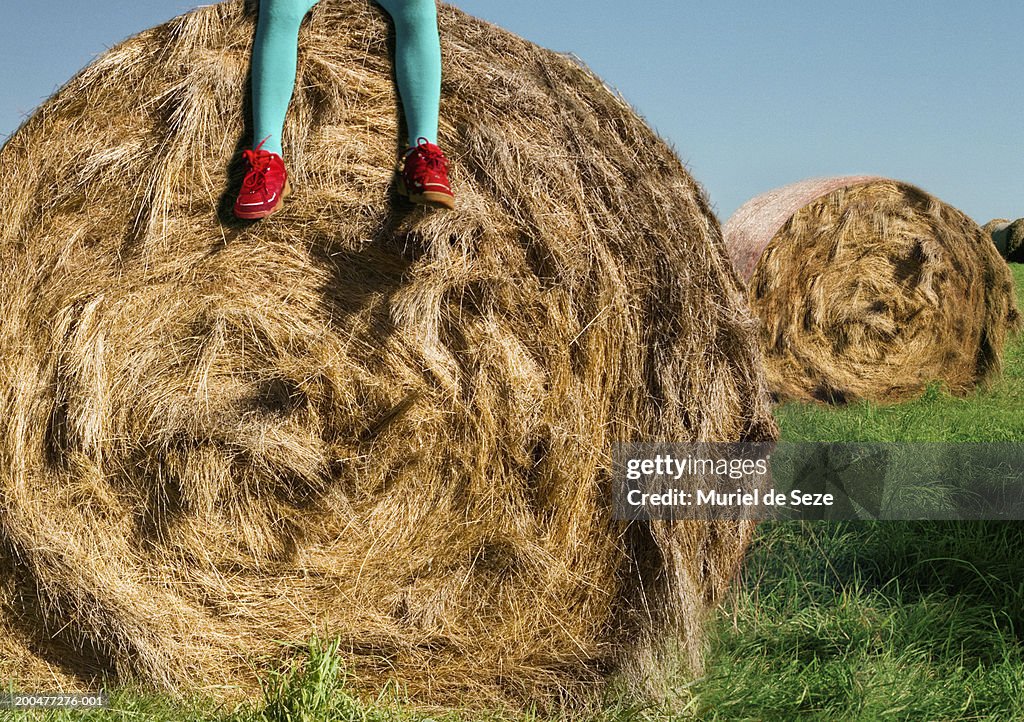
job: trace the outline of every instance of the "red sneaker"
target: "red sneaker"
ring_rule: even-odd
[[[234,206],[234,213],[238,218],[247,220],[264,218],[279,210],[285,197],[291,193],[283,160],[278,154],[260,149],[261,143],[255,150],[244,150],[243,156],[247,165],[247,170]]]
[[[400,168],[398,190],[400,194],[408,197],[412,202],[450,209],[454,209],[454,196],[451,190],[447,172],[449,163],[440,148],[422,137],[417,140],[417,145],[408,151]]]

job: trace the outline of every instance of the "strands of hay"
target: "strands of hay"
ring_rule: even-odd
[[[748,201],[726,222],[723,232],[736,268],[747,280],[750,304],[762,323],[761,340],[771,388],[781,398],[842,402],[860,398],[892,403],[919,394],[930,381],[942,381],[952,393],[964,393],[998,368],[1006,334],[1018,323],[1011,276],[993,246],[973,220],[918,188],[892,180],[860,176],[808,180],[775,190]]]
[[[64,87],[0,150],[0,290],[0,620],[9,639],[64,674],[133,676],[172,690],[255,691],[262,668],[314,634],[339,638],[360,687],[375,692],[393,678],[417,701],[432,704],[585,705],[615,677],[639,690],[656,680],[676,653],[697,664],[702,612],[718,600],[749,542],[750,524],[622,524],[611,520],[610,459],[614,441],[768,439],[774,435],[753,327],[706,198],[665,144],[616,96],[578,64],[445,6],[440,17],[445,62],[441,145],[450,153],[459,212],[433,212],[405,205],[392,190],[399,132],[385,16],[366,1],[330,0],[317,5],[301,31],[299,78],[284,143],[296,192],[279,214],[258,224],[237,224],[228,216],[241,150],[247,142],[243,102],[255,7],[236,1],[199,9],[117,46]],[[0,663],[0,673],[31,687],[33,669]]]
[[[1024,263],[1024,219],[1019,219],[1012,221],[1005,219],[995,219],[984,225],[982,230],[990,237],[1001,256],[1009,262]]]

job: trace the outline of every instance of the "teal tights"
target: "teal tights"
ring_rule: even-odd
[[[298,30],[304,17],[318,0],[261,0],[252,60],[252,79],[254,143],[272,152],[282,154],[281,141],[283,125],[294,87],[296,74]],[[421,137],[436,144],[440,95],[441,63],[435,0],[376,0],[390,15],[394,23],[396,39],[395,72],[411,146]]]

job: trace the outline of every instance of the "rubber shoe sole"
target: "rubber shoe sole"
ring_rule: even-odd
[[[454,196],[449,194],[430,191],[426,191],[419,194],[409,194],[401,174],[399,174],[397,184],[397,192],[413,203],[451,210],[455,210]]]
[[[283,205],[285,200],[291,193],[290,181],[286,179],[285,186],[281,195],[273,207],[267,210],[249,211],[241,211],[235,210],[235,216],[240,219],[245,220],[256,220],[265,218],[277,212]]]

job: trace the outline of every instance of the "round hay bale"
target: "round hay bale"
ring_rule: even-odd
[[[725,224],[723,234],[737,270],[747,280],[750,305],[762,323],[761,339],[770,385],[779,398],[844,402],[856,399],[895,402],[918,395],[929,382],[942,381],[952,393],[964,393],[998,369],[1006,333],[1018,323],[1012,280],[1005,264],[976,223],[956,209],[913,186],[884,178],[856,176],[807,180],[765,193],[745,203]]]
[[[1009,262],[1024,263],[1024,218],[1012,222],[1005,219],[995,219],[983,226],[983,230],[992,240],[1000,255]]]
[[[1015,263],[1024,263],[1024,219],[1018,219],[1009,225],[1007,229],[1006,248],[1005,257],[1007,261]]]
[[[392,188],[399,129],[386,16],[363,0],[328,0],[317,5],[301,30],[299,80],[284,139],[296,193],[278,215],[253,225],[229,217],[246,131],[247,64],[256,4],[231,1],[197,10],[128,40],[96,61],[48,101],[0,151],[0,379],[0,621],[33,655],[85,680],[100,673],[215,696],[255,692],[265,667],[315,634],[339,639],[359,689],[376,692],[392,678],[419,703],[583,706],[615,679],[648,690],[676,656],[697,665],[701,615],[721,596],[750,539],[751,523],[625,524],[612,520],[609,487],[614,442],[767,439],[775,435],[751,319],[706,198],[672,152],[623,101],[577,63],[445,6],[439,14],[445,61],[441,142],[450,155],[459,212],[432,212],[403,204]],[[3,678],[33,687],[32,666],[0,662]]]
[[[1006,219],[994,219],[986,223],[982,228],[983,232],[991,238],[998,252],[1005,258],[1008,244],[1008,229],[1011,222]]]

